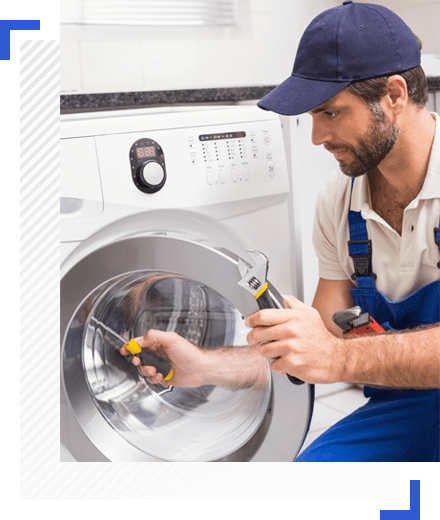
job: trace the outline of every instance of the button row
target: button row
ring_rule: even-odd
[[[244,166],[240,170],[234,167],[230,170],[227,168],[222,168],[215,170],[211,168],[207,169],[206,174],[207,181],[209,185],[221,184],[225,184],[229,178],[235,183],[242,180],[247,181],[250,179],[250,172],[248,167]],[[276,172],[275,165],[273,161],[267,161],[266,166],[266,172],[269,177],[274,177]]]
[[[238,168],[232,168],[231,170],[222,168],[218,170],[210,169],[206,170],[206,175],[207,181],[209,185],[221,184],[225,184],[229,177],[234,183],[243,180],[248,181],[250,177],[249,167],[243,167],[239,173]]]

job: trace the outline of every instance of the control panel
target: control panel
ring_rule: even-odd
[[[257,161],[259,169],[262,165],[268,177],[273,177],[276,171],[272,153],[270,148],[271,138],[269,130],[260,130],[260,132],[250,129],[245,130],[207,133],[197,135],[191,135],[188,140],[191,163],[194,166],[204,166],[207,184],[212,186],[229,182],[236,183],[250,180],[252,169],[255,173]]]
[[[256,182],[262,187],[276,176],[277,171],[283,176],[284,157],[280,156],[279,148],[281,139],[279,122],[273,121],[267,122],[242,123],[218,126],[204,126],[182,129],[171,129],[167,131],[156,131],[143,137],[137,136],[136,140],[131,146],[129,154],[130,166],[134,184],[141,191],[148,194],[153,194],[161,190],[167,181],[166,158],[170,180],[174,187],[167,186],[173,190],[183,175],[186,179],[186,185],[179,188],[200,193],[201,184],[210,187],[229,185],[231,189],[245,183],[249,186],[240,188],[249,196],[250,185]]]
[[[289,192],[289,182],[281,123],[278,116],[254,107],[236,107],[229,109],[217,109],[165,114],[132,116],[103,119],[94,123],[90,131],[100,129],[101,133],[93,136],[102,187],[102,196],[105,203],[128,207],[169,208],[199,208],[216,205],[221,210],[219,205],[241,201],[248,206],[259,197],[284,196]]]
[[[138,189],[146,193],[154,193],[158,191],[165,185],[166,179],[166,171],[164,157],[162,149],[156,141],[148,138],[141,138],[132,145],[129,155],[133,181]]]

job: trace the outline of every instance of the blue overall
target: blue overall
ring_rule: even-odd
[[[295,461],[374,462],[417,462],[439,461],[439,390],[395,390],[383,388],[364,387],[364,395],[369,399],[367,403],[350,415],[334,425],[316,440],[298,457]],[[372,245],[368,238],[367,227],[361,213],[349,210],[349,225],[350,239],[348,243],[349,253],[354,262],[355,272],[352,277],[357,283],[357,289],[350,289],[354,304],[360,306],[363,312],[369,312],[385,329],[398,331],[422,325],[433,324],[440,321],[440,279],[421,288],[402,300],[395,302],[389,301],[375,286],[376,275],[372,272],[371,261]],[[440,250],[440,229],[433,224],[435,241]]]

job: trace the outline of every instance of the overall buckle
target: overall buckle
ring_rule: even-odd
[[[440,229],[439,227],[435,227],[434,230],[434,240],[438,247],[440,254]],[[438,261],[437,266],[440,270],[440,262],[439,263]]]
[[[371,267],[372,249],[372,245],[371,240],[350,240],[348,242],[349,256],[353,259],[355,271],[351,278],[354,282],[357,277],[372,277],[375,281],[377,278],[376,274],[372,271]],[[352,245],[367,245],[368,251],[367,253],[353,254],[350,247]]]

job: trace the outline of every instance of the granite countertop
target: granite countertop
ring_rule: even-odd
[[[233,103],[261,99],[276,86],[252,87],[173,90],[156,91],[83,94],[62,94],[60,101],[61,113],[110,109],[122,109],[170,105],[196,104],[209,103]]]
[[[261,99],[269,92],[274,89],[276,85],[270,86],[223,88],[197,89],[132,92],[84,94],[62,94],[60,100],[61,113],[66,113],[101,110],[123,109],[171,105],[214,103],[234,103]],[[428,84],[429,91],[440,90],[440,77],[428,77]]]
[[[428,82],[428,89],[429,91],[433,91],[440,90],[440,77],[429,77],[427,78]]]

